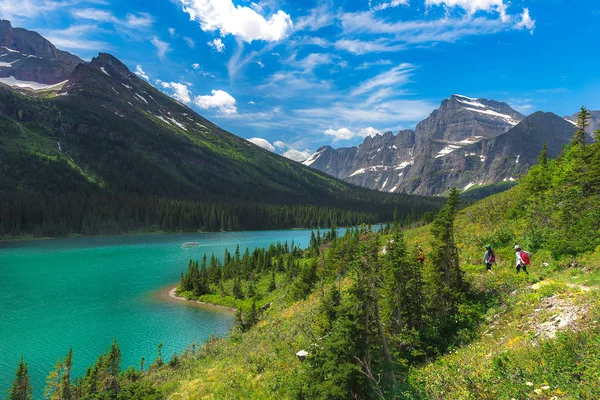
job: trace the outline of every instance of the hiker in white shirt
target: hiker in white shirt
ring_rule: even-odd
[[[530,263],[529,253],[521,249],[519,245],[515,245],[516,259],[516,272],[519,273],[521,269],[528,275],[529,275],[527,270],[526,268]]]

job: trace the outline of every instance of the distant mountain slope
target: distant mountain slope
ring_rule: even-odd
[[[80,58],[69,53],[57,49],[54,45],[37,33],[20,28],[12,28],[10,21],[0,20],[0,82],[11,86],[26,89],[36,89],[66,81],[77,65],[83,62]]]
[[[380,193],[351,185],[265,150],[220,128],[177,101],[167,96],[134,74],[122,63],[111,55],[101,53],[89,63],[79,62],[61,85],[48,86],[43,79],[34,83],[45,86],[23,90],[0,86],[0,205],[0,209],[9,209],[11,214],[0,214],[0,233],[30,232],[43,226],[65,224],[63,232],[80,233],[87,224],[100,228],[90,230],[96,233],[145,229],[151,226],[160,229],[249,229],[375,222],[390,219],[396,207],[401,213],[420,215],[437,207],[438,201]],[[36,43],[19,42],[20,49],[27,49],[35,57],[53,51],[61,60],[64,55],[47,43],[38,46],[38,35],[24,35]],[[19,220],[44,222],[31,223],[25,229]],[[8,47],[6,51],[12,54],[19,50]],[[44,64],[52,70],[54,63]],[[56,196],[68,196],[61,200]]]
[[[383,191],[435,195],[443,193],[453,186],[468,189],[472,187],[492,185],[512,181],[536,162],[535,156],[541,151],[543,143],[547,141],[550,147],[549,152],[554,155],[558,154],[562,145],[568,143],[575,129],[574,125],[551,113],[536,113],[526,118],[504,103],[485,99],[476,99],[459,95],[453,95],[441,103],[440,108],[432,112],[429,117],[417,125],[415,131],[405,130],[394,135],[390,132],[365,139],[364,143],[358,147],[334,149],[327,147],[320,148],[305,164],[351,183]]]

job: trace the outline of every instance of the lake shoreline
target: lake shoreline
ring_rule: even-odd
[[[204,231],[188,232],[180,231],[176,232],[160,231],[136,232],[116,234],[94,235],[86,235],[74,234],[65,236],[49,237],[4,237],[0,238],[0,243],[7,242],[15,242],[24,241],[22,242],[37,241],[57,240],[66,239],[91,238],[112,238],[125,237],[148,236],[158,236],[162,235],[167,236],[190,235],[199,234],[222,233],[249,232],[291,231],[296,231],[324,229],[331,229],[329,228],[308,228],[299,227],[295,228],[281,228],[257,230],[241,230],[229,231],[225,230],[213,231]]]
[[[205,302],[197,300],[189,300],[183,297],[177,296],[175,293],[178,285],[174,286],[170,285],[165,288],[161,289],[158,293],[158,298],[162,300],[180,304],[185,301],[188,304],[198,306],[202,308],[209,309],[217,309],[220,311],[225,311],[228,313],[234,313],[237,311],[235,308],[224,306],[217,304]]]

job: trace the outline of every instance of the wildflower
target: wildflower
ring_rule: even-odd
[[[533,386],[533,383],[531,382],[526,382],[526,385],[529,386]]]
[[[541,394],[542,392],[542,390],[540,389],[536,389],[533,391],[537,394]]]
[[[545,390],[549,390],[550,388],[550,386],[546,385],[547,386],[542,386],[542,389]]]

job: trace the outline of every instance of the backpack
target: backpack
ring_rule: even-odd
[[[489,255],[488,259],[488,263],[494,263],[496,260],[495,255],[491,254],[493,255]]]
[[[520,254],[523,265],[528,266],[526,265],[530,265],[530,258],[529,253],[525,251],[521,251]]]

